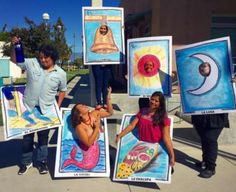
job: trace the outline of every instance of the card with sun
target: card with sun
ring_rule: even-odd
[[[127,44],[128,56],[128,92],[130,97],[139,97],[150,96],[153,92],[157,91],[161,91],[164,95],[170,97],[171,95],[171,73],[172,59],[171,55],[172,45],[172,36],[164,36],[162,37],[153,37],[143,38],[129,39]]]
[[[230,41],[229,37],[225,37],[202,42],[189,45],[178,48],[175,50],[177,70],[178,77],[183,111],[184,114],[209,114],[229,112],[233,110],[234,111],[236,106],[235,101],[235,97],[234,86],[232,82],[233,69],[231,52],[230,47]]]

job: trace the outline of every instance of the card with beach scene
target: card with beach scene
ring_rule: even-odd
[[[31,113],[27,111],[23,103],[23,97],[25,86],[21,85],[22,86],[5,86],[1,88],[1,103],[2,107],[3,123],[5,140],[13,139],[24,135],[43,130],[53,128],[60,126],[62,121],[60,115],[58,106],[55,99],[55,101],[52,112],[51,112],[46,115],[42,115],[40,111],[36,106]]]

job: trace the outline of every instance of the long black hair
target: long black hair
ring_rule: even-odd
[[[80,112],[77,108],[77,106],[80,104],[76,104],[72,109],[71,114],[71,124],[73,128],[76,128],[77,125],[80,124],[82,119],[81,120]]]
[[[164,127],[164,120],[166,116],[167,112],[166,114],[166,108],[165,99],[164,95],[161,92],[157,91],[155,92],[151,95],[151,98],[155,96],[159,97],[160,106],[158,108],[155,112],[153,118],[153,124],[154,126],[158,125],[162,127],[163,125]]]

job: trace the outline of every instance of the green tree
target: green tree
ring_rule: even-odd
[[[25,40],[28,38],[28,34],[29,34],[26,28],[14,28],[11,30],[12,31],[8,33],[8,38],[4,41],[6,42],[3,47],[3,54],[6,56],[10,56],[11,50],[10,43],[10,39],[11,41],[10,37],[14,35],[18,35],[20,37]],[[32,55],[30,52],[29,54],[26,48],[25,51],[25,55],[28,56]]]
[[[0,41],[7,41],[9,37],[9,33],[6,31],[7,25],[5,24],[0,32]]]
[[[75,65],[79,68],[83,67],[83,61],[82,57],[79,57],[75,59]]]
[[[65,37],[65,33],[66,29],[60,17],[59,17],[55,25],[53,25],[53,30],[54,44],[59,53],[59,59],[61,64],[64,64],[69,60],[72,53],[72,49],[67,45]]]
[[[4,41],[6,42],[6,43],[3,48],[3,54],[6,56],[10,56],[11,51],[10,42],[10,37],[15,36],[17,36],[21,38],[24,47],[24,51],[25,57],[33,57],[37,56],[39,47],[43,44],[52,44],[58,50],[60,59],[63,62],[68,61],[72,52],[70,47],[66,44],[65,35],[64,37],[65,29],[64,25],[62,22],[60,18],[58,18],[58,20],[56,24],[52,26],[52,33],[50,25],[45,25],[45,23],[42,23],[38,25],[35,24],[35,22],[25,17],[25,21],[28,26],[27,28],[13,28],[8,34]],[[61,26],[61,29],[58,28],[58,26]]]
[[[11,51],[10,43],[10,37],[15,36],[16,36],[20,37],[24,47],[24,51],[25,57],[33,57],[37,55],[38,48],[43,44],[45,43],[52,44],[53,42],[50,38],[50,30],[48,30],[46,29],[44,24],[37,25],[31,20],[26,17],[25,16],[25,21],[28,26],[26,29],[26,27],[22,28],[13,28],[9,33],[9,37],[6,44],[4,45],[3,50],[3,54],[7,56],[9,56]]]

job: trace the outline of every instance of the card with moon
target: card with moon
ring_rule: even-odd
[[[165,96],[170,97],[171,95],[171,79],[172,53],[171,55],[172,47],[172,36],[164,36],[162,37],[152,37],[144,38],[128,39],[127,47],[128,53],[128,93],[130,97],[140,97],[151,96],[152,93],[156,91],[161,91]]]
[[[61,108],[63,120],[63,126],[58,129],[58,137],[57,144],[56,159],[54,175],[56,177],[110,177],[109,149],[107,127],[107,123],[106,118],[102,118],[101,124],[102,124],[100,133],[98,139],[94,143],[94,144],[89,147],[87,147],[81,144],[78,138],[75,134],[75,129],[71,125],[71,109],[67,108]]]
[[[57,127],[61,125],[62,121],[59,112],[59,108],[55,99],[54,105],[52,111],[48,112],[46,115],[42,115],[38,107],[36,107],[30,112],[26,109],[23,103],[23,97],[25,88],[24,84],[19,86],[5,86],[1,88],[1,102],[3,119],[3,123],[5,140],[8,140],[23,136],[24,135],[43,130]]]
[[[169,158],[167,150],[165,145],[162,141],[158,143],[151,143],[138,140],[138,130],[137,128],[123,137],[119,141],[116,155],[116,159],[113,176],[113,180],[120,181],[144,182],[167,183],[171,183],[171,169],[169,165]],[[135,118],[135,114],[124,114],[122,120],[120,128],[120,132],[127,127],[128,124]],[[173,126],[173,118],[171,118],[170,134],[172,138]]]
[[[83,57],[85,65],[108,64],[125,64],[124,36],[123,17],[123,8],[111,7],[83,7],[82,11],[83,15]]]
[[[183,113],[187,115],[196,114],[205,114],[222,113],[226,112],[235,111],[236,104],[235,103],[235,97],[234,86],[232,82],[233,69],[231,52],[230,45],[230,41],[229,37],[223,37],[221,38],[215,39],[185,46],[175,49],[177,72],[179,80],[179,83],[181,98]]]

